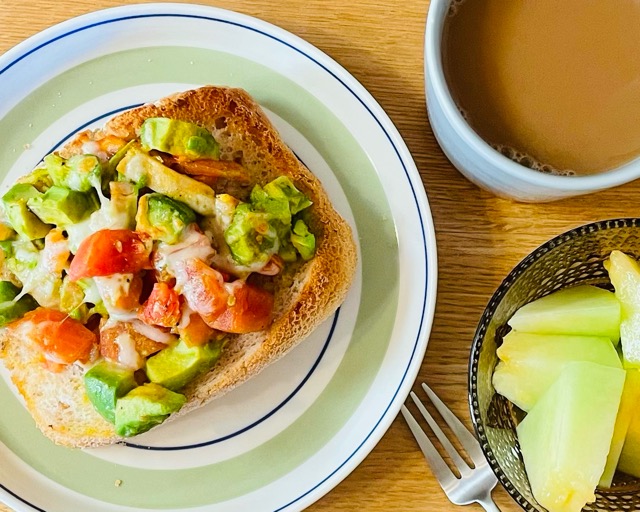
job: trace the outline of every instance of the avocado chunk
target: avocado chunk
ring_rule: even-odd
[[[15,302],[13,301],[18,295],[20,291],[14,284],[8,281],[0,281],[0,327],[20,318],[29,311],[35,309],[38,305],[36,301],[29,295],[25,295]]]
[[[155,383],[147,383],[133,389],[123,397],[117,400],[115,412],[115,430],[118,435],[128,437],[142,433],[161,423],[171,414],[178,411],[186,401],[186,396],[171,391]]]
[[[250,203],[242,203],[236,207],[231,223],[224,232],[224,237],[234,259],[239,263],[247,266],[259,262],[266,263],[271,255],[277,251],[276,243],[278,239],[277,232],[269,222],[269,216],[266,212],[255,211]]]
[[[212,188],[199,181],[179,173],[164,165],[155,158],[144,152],[139,145],[133,144],[117,166],[117,171],[140,188],[147,187],[154,191],[165,195],[177,201],[183,202],[197,213],[203,215],[214,215],[214,208],[215,194]]]
[[[77,223],[88,217],[91,213],[99,208],[99,204],[95,195],[89,191],[85,193],[72,190],[68,188],[54,185],[43,194],[29,199],[27,205],[42,221],[48,224],[52,224],[62,227]]]
[[[280,176],[266,185],[265,184],[264,190],[268,195],[270,197],[274,199],[286,200],[289,204],[289,208],[292,215],[296,214],[308,207],[313,203],[301,192],[297,189],[289,178],[285,176]]]
[[[87,395],[97,412],[110,422],[115,424],[115,411],[117,400],[124,396],[137,386],[134,376],[134,372],[115,363],[106,360],[102,360],[90,369],[84,376],[85,391]]]
[[[178,390],[199,375],[211,368],[221,355],[222,343],[215,341],[199,346],[188,346],[181,340],[176,344],[162,350],[147,360],[146,365],[146,372],[149,380],[172,390]]]
[[[307,225],[300,219],[296,221],[296,222],[293,228],[291,236],[291,241],[293,245],[304,260],[309,260],[315,255],[315,236],[309,232]]]
[[[44,195],[32,185],[27,183],[18,183],[9,189],[2,198],[2,202],[6,213],[7,218],[14,230],[21,236],[30,240],[42,238],[49,232],[52,226],[45,223],[41,220],[28,208],[27,202],[31,199]]]
[[[49,173],[45,167],[36,167],[33,171],[26,175],[18,178],[17,183],[24,183],[32,185],[40,192],[45,192],[54,184]]]
[[[67,160],[55,154],[49,154],[44,159],[45,166],[50,175],[54,185],[64,187],[79,192],[87,192],[93,189],[100,189],[102,177],[102,166],[98,157],[91,155],[87,155],[81,154],[72,156]]]
[[[11,282],[9,281],[0,281],[0,302],[12,301],[19,293],[20,289]]]
[[[140,129],[140,139],[145,150],[153,149],[171,154],[175,156],[186,156],[192,159],[200,159],[204,158],[219,159],[219,146],[209,131],[193,123],[165,118],[150,118],[145,120]]]
[[[224,237],[234,259],[241,264],[249,266],[258,263],[266,263],[273,254],[278,253],[283,260],[288,262],[297,260],[296,249],[306,260],[313,256],[316,241],[304,223],[298,227],[299,233],[292,233],[292,222],[298,222],[294,216],[310,206],[312,202],[301,192],[297,189],[288,177],[280,176],[263,187],[255,185],[250,196],[250,203],[243,203],[236,207],[231,221],[224,232]],[[300,253],[299,246],[305,254]],[[313,242],[313,249],[309,246]]]
[[[175,244],[186,227],[190,224],[196,221],[196,216],[192,209],[182,202],[174,200],[165,195],[157,193],[151,193],[141,197],[138,204],[138,212],[136,216],[137,225],[136,230],[149,234],[153,238],[171,244]]]

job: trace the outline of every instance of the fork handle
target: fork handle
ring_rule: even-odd
[[[488,495],[484,497],[477,500],[478,503],[488,512],[501,512],[500,510],[493,500],[490,494],[488,494]]]

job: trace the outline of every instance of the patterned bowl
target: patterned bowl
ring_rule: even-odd
[[[544,511],[532,495],[516,436],[515,427],[522,416],[505,398],[495,393],[492,383],[493,370],[497,362],[496,349],[502,338],[508,331],[507,321],[522,305],[562,288],[580,283],[605,285],[612,289],[603,263],[613,249],[618,249],[636,258],[640,258],[640,217],[596,222],[574,229],[556,237],[541,246],[521,261],[504,280],[492,297],[482,316],[472,344],[469,367],[469,397],[471,416],[480,443],[488,461],[504,488],[524,510],[533,512]],[[640,481],[617,474],[611,489],[596,490],[596,501],[586,506],[584,511],[640,511]]]

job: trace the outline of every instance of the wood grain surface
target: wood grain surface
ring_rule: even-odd
[[[599,219],[640,215],[640,184],[635,183],[593,195],[546,204],[521,204],[498,198],[466,181],[450,164],[434,139],[426,114],[423,66],[423,40],[428,1],[408,0],[352,0],[348,2],[333,0],[279,0],[201,0],[200,2],[258,17],[300,36],[335,59],[360,81],[378,101],[398,128],[415,160],[428,196],[436,228],[439,266],[437,307],[430,340],[417,382],[426,381],[470,427],[467,399],[467,365],[470,345],[477,322],[492,293],[512,267],[544,241],[570,228]],[[397,418],[377,446],[352,474],[308,509],[313,512],[366,511],[448,511],[456,508],[447,500],[427,466],[403,419]],[[71,17],[101,8],[126,4],[115,0],[0,0],[0,54],[39,31]],[[493,497],[504,512],[521,510],[502,489],[496,489]],[[480,510],[480,506],[473,505],[467,510]]]

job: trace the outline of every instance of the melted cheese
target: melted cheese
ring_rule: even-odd
[[[137,318],[137,312],[134,310],[126,310],[115,307],[115,303],[120,296],[127,293],[131,282],[133,278],[133,274],[114,274],[110,276],[98,276],[93,278],[96,287],[110,318],[116,321],[129,321]]]
[[[99,195],[101,203],[101,207],[90,215],[88,219],[66,227],[69,243],[69,247],[72,253],[75,253],[83,240],[95,232],[104,229],[128,229],[130,220],[127,211],[119,211],[113,207],[112,202],[104,196],[99,186],[94,188],[99,191]]]
[[[51,248],[46,247],[39,253],[33,244],[26,241],[22,243],[14,243],[15,253],[14,258],[20,264],[15,273],[22,283],[22,289],[13,302],[19,301],[25,294],[31,294],[41,306],[58,309],[60,300],[59,289],[62,280],[59,272],[52,272],[50,268],[51,262],[55,259]],[[55,250],[61,247],[56,245]]]
[[[81,154],[87,154],[94,155],[102,161],[108,161],[108,154],[103,150],[98,142],[89,140],[82,144],[81,149]]]
[[[138,369],[142,367],[144,363],[143,359],[137,351],[135,345],[135,341],[129,333],[125,332],[116,337],[114,341],[118,348],[118,363],[126,367],[133,369]]]
[[[156,327],[146,324],[139,320],[132,320],[130,323],[134,330],[150,339],[159,343],[169,344],[176,340],[175,336],[160,329]]]
[[[207,263],[209,263],[215,255],[215,250],[212,246],[209,238],[192,225],[187,228],[180,241],[176,244],[171,245],[161,242],[158,246],[154,260],[154,265],[156,269],[161,271],[165,270],[178,279],[183,262],[194,259],[199,259]]]

